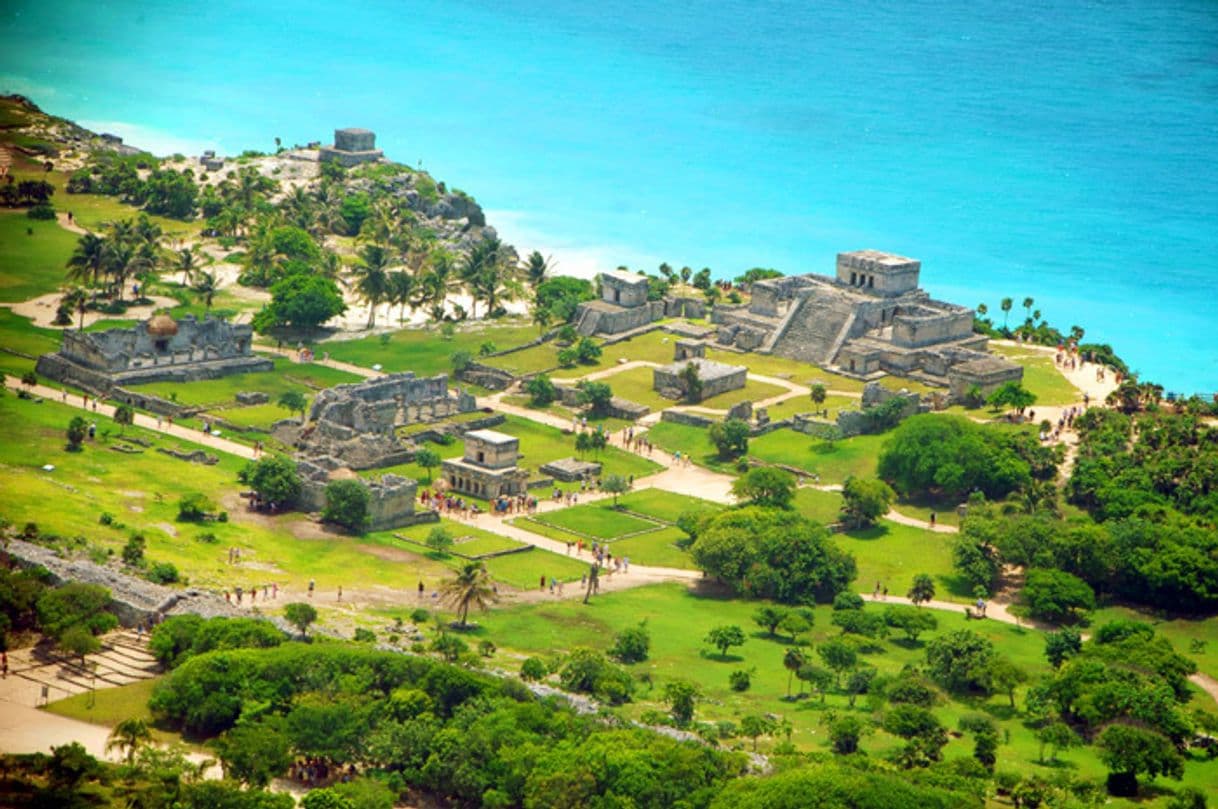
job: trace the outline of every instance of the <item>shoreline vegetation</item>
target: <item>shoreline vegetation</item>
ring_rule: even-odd
[[[501,240],[472,197],[408,166],[382,162],[349,168],[291,158],[292,147],[222,159],[225,167],[134,152],[10,97],[0,104],[0,141],[9,141],[14,182],[3,192],[0,237],[23,246],[0,260],[0,463],[7,483],[0,501],[0,640],[27,682],[18,704],[42,681],[71,694],[50,712],[107,725],[111,737],[3,758],[0,791],[33,805],[286,809],[302,794],[304,809],[390,809],[395,802],[473,806],[684,806],[696,809],[819,805],[827,809],[1146,806],[1197,809],[1218,789],[1218,645],[1213,642],[1218,600],[1218,401],[1178,397],[1132,374],[1113,348],[1047,322],[1031,297],[978,307],[974,328],[1025,377],[936,413],[899,413],[900,396],[866,409],[863,435],[840,435],[829,415],[861,407],[863,381],[783,357],[707,348],[707,357],[748,366],[744,389],[672,402],[652,391],[652,366],[672,361],[674,334],[653,330],[616,343],[578,335],[572,318],[599,288]],[[498,430],[520,441],[520,468],[537,485],[522,499],[446,502],[436,522],[370,532],[359,480],[389,471],[441,493],[441,464],[466,452],[462,433],[399,428],[410,461],[332,480],[321,515],[296,510],[302,480],[271,426],[286,417],[305,422],[311,400],[328,387],[407,369],[421,376],[449,373],[479,405],[444,427],[500,411]],[[33,365],[68,330],[129,325],[156,312],[251,322],[272,369],[215,380],[137,386],[179,409],[175,419],[44,386]],[[751,284],[782,273],[756,267],[725,283],[703,269],[663,264],[647,277],[649,299],[671,291],[712,304],[748,301]],[[149,584],[208,592],[208,614],[161,615],[117,634],[116,603]],[[23,542],[91,565],[72,582],[8,562]],[[769,419],[822,410],[820,433],[738,417],[740,401],[767,405]],[[542,482],[541,466],[572,456],[600,467],[582,480]],[[125,654],[149,663],[118,689],[88,681]],[[614,395],[650,406],[648,419],[627,422],[614,407]],[[926,396],[934,387],[889,377],[883,384]],[[223,780],[203,777],[202,755],[221,761]],[[669,408],[710,422],[658,419]]]

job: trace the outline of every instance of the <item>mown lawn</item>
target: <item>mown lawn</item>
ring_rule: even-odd
[[[535,515],[531,517],[533,521],[560,528],[588,539],[609,540],[632,534],[657,530],[661,524],[603,506],[598,502]]]
[[[91,694],[86,692],[49,703],[44,708],[50,713],[94,724],[111,727],[128,718],[141,719],[148,723],[154,740],[162,744],[182,743],[183,739],[179,733],[158,728],[153,723],[153,717],[147,703],[154,689],[162,677],[156,677],[116,687],[100,688]]]
[[[722,471],[729,465],[719,460],[716,447],[710,442],[707,429],[678,423],[661,421],[647,430],[646,437],[657,449],[671,453],[680,452],[683,456],[691,458],[697,464]]]
[[[75,247],[77,236],[61,228],[56,222],[31,220],[21,212],[0,212],[0,302],[19,302],[57,290],[65,283],[67,261]]]
[[[524,552],[483,560],[493,580],[520,589],[531,589],[536,586],[542,575],[567,582],[576,580],[587,571],[587,565],[583,562],[534,547]],[[520,542],[456,521],[442,518],[438,526],[445,528],[457,541],[453,550],[468,556],[473,556],[521,547]],[[452,570],[460,570],[468,561],[450,554],[446,555],[420,549],[417,545],[410,545],[394,537],[392,541],[414,553],[420,553],[430,561]],[[427,536],[438,524],[432,523],[395,530],[386,534],[399,534],[420,543],[425,542]],[[408,582],[400,585],[408,588]]]
[[[92,194],[66,194],[67,172],[51,171],[46,178],[56,189],[52,202],[58,211],[70,211],[76,223],[90,231],[101,231],[110,222],[126,219],[137,219],[142,213],[139,209],[121,202],[115,197]],[[149,219],[162,228],[167,241],[198,237],[206,223],[201,219],[187,222],[149,214]]]
[[[380,335],[351,340],[332,340],[312,346],[319,357],[326,351],[333,359],[365,367],[380,365],[385,372],[413,371],[419,377],[452,372],[451,356],[463,350],[478,359],[480,346],[489,341],[500,350],[525,343],[537,337],[536,327],[516,321],[491,324],[476,324],[458,329],[451,340],[444,338],[439,329],[434,327],[402,329],[388,334],[388,339],[383,342]]]
[[[10,309],[0,308],[0,371],[18,376],[34,369],[37,357],[45,353],[51,353],[58,350],[61,338],[57,331],[35,327],[30,319],[14,314]]]
[[[877,582],[892,595],[906,595],[916,574],[927,573],[936,581],[936,599],[966,603],[974,600],[971,590],[955,572],[952,563],[953,535],[937,533],[883,520],[869,528],[834,534],[833,538],[841,548],[854,556],[858,567],[857,590],[871,594]]]
[[[237,392],[262,392],[270,396],[272,406],[281,393],[298,390],[309,398],[319,390],[337,385],[363,381],[362,377],[315,363],[296,363],[286,357],[272,356],[275,367],[272,371],[232,375],[217,379],[192,382],[157,382],[131,387],[137,390],[192,406],[212,407],[235,404]],[[280,418],[288,416],[288,411],[281,410]]]
[[[878,451],[887,439],[886,435],[863,435],[835,441],[828,441],[786,429],[781,429],[750,440],[748,454],[770,463],[786,465],[802,469],[819,476],[821,483],[842,483],[849,476],[875,476]]]

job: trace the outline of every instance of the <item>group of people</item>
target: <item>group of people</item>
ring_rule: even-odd
[[[644,453],[649,457],[653,454],[654,447],[651,443],[642,433],[636,434],[633,426],[628,426],[622,430],[622,446],[627,449],[641,455]]]
[[[357,771],[354,764],[348,764],[345,768],[341,765],[332,766],[323,759],[314,757],[295,761],[289,766],[288,776],[291,780],[298,781],[309,787],[322,786],[332,781],[349,782],[357,776]]]
[[[493,511],[496,515],[531,514],[536,512],[538,505],[537,498],[523,493],[514,496],[502,495],[493,501]]]
[[[1064,430],[1072,429],[1075,418],[1084,412],[1086,406],[1080,406],[1076,405],[1067,408],[1063,411],[1057,422],[1056,426],[1048,430],[1041,429],[1040,438],[1041,442],[1050,441],[1057,441]]]
[[[419,499],[423,508],[435,511],[439,513],[458,518],[465,517],[471,517],[481,511],[476,504],[467,501],[461,497],[455,496],[450,493],[434,492],[424,489],[419,493]]]
[[[236,586],[232,591],[225,590],[224,595],[227,602],[231,603],[242,604],[244,598],[247,593],[251,604],[256,603],[259,591],[261,588],[264,602],[278,598],[278,583],[269,584],[255,585],[246,590],[240,586]]]

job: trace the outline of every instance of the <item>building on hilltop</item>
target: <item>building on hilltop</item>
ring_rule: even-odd
[[[747,305],[720,304],[713,310],[712,321],[718,326],[717,340],[720,344],[809,362],[861,379],[875,379],[887,373],[916,378],[936,385],[948,385],[950,368],[987,358],[984,388],[1022,378],[1022,366],[986,354],[987,337],[973,333],[973,309],[933,299],[919,287],[920,261],[871,249],[838,254],[835,277],[811,274],[758,281],[752,288],[752,298]]]
[[[519,438],[491,430],[473,430],[464,435],[464,457],[460,459],[449,459],[442,461],[442,475],[447,482],[450,491],[492,500],[500,496],[513,496],[524,493],[527,487],[528,472],[518,467],[519,453]]]
[[[332,160],[348,168],[364,163],[375,162],[383,158],[383,151],[375,149],[375,133],[370,130],[359,128],[335,129],[334,144],[320,147],[318,156],[320,161]]]
[[[109,392],[114,386],[167,381],[184,382],[219,378],[227,375],[273,370],[271,359],[252,355],[252,327],[247,324],[235,324],[209,316],[200,321],[190,314],[177,321],[165,314],[158,314],[131,327],[92,332],[64,330],[59,351],[41,356],[36,365],[37,374],[57,381],[101,392]]]

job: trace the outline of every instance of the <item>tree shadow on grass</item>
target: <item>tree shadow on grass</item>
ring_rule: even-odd
[[[852,539],[867,541],[879,540],[887,537],[890,532],[888,525],[878,523],[869,527],[850,530],[843,532],[844,535]]]
[[[715,651],[703,649],[699,653],[700,658],[721,663],[726,663],[741,662],[745,660],[744,656],[733,654],[722,655]]]
[[[889,642],[897,646],[907,650],[914,651],[924,648],[927,642],[921,639],[915,640],[905,637],[897,637],[895,638],[889,638]]]

